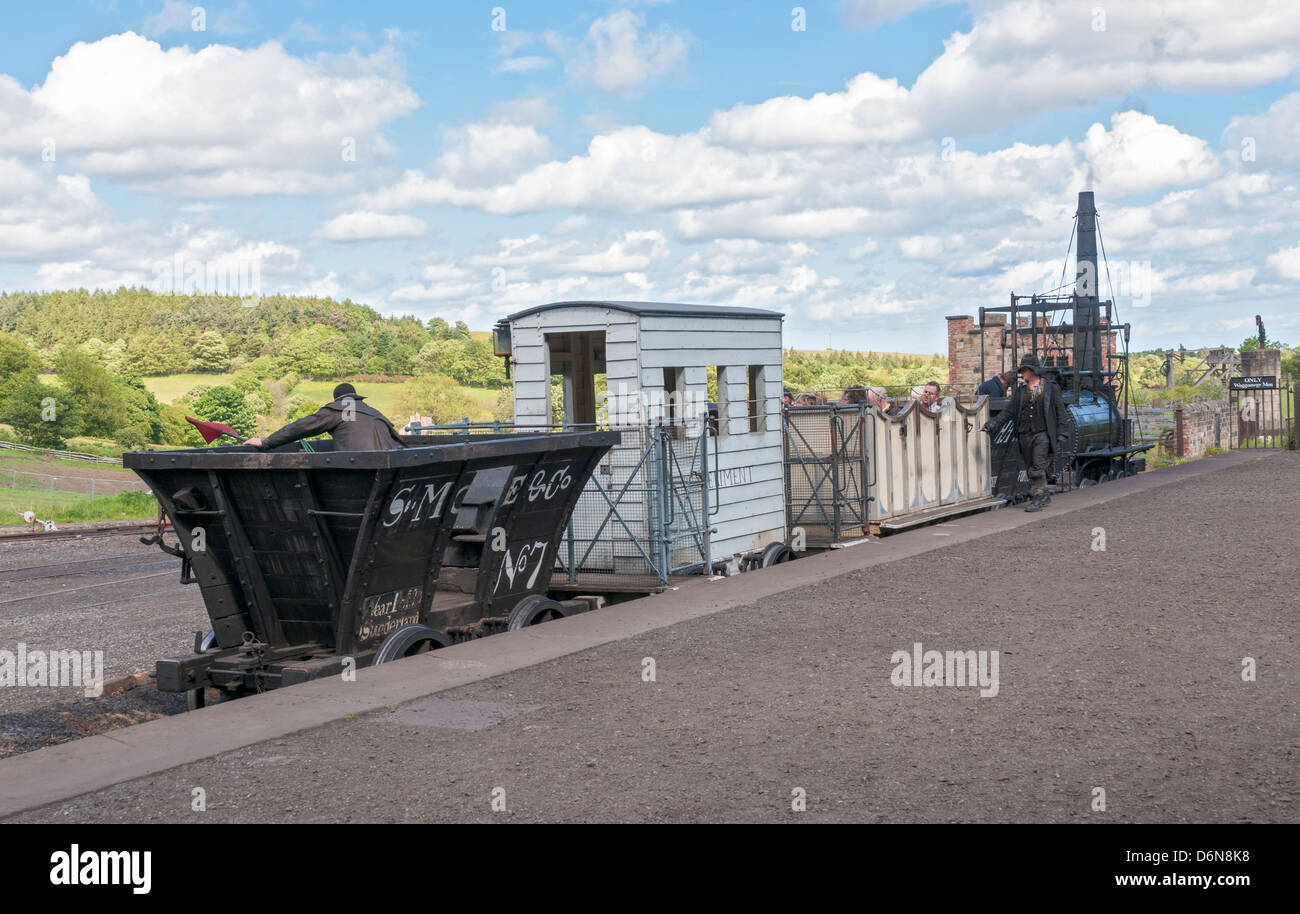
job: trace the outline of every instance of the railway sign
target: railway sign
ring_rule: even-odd
[[[1229,378],[1229,390],[1274,390],[1278,388],[1276,376],[1247,376]]]

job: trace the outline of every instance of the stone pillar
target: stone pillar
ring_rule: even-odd
[[[1241,376],[1246,377],[1275,375],[1280,381],[1281,371],[1281,350],[1269,348],[1261,349],[1245,350],[1241,351]]]
[[[979,351],[977,347],[972,350],[971,343],[974,318],[970,315],[955,315],[946,317],[948,337],[948,385],[950,392],[965,386],[969,382],[972,372],[978,374]]]
[[[1300,424],[1294,414],[1296,404],[1300,402],[1300,380],[1297,380],[1294,387],[1293,396],[1291,403],[1292,413],[1291,418],[1291,434],[1289,446],[1290,450],[1297,450],[1300,446]]]

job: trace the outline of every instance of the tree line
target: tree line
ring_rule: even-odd
[[[0,294],[0,419],[33,445],[57,448],[76,435],[111,440],[125,448],[202,443],[184,415],[224,422],[247,436],[269,423],[292,420],[315,410],[322,404],[291,392],[302,379],[413,379],[402,406],[447,413],[466,407],[462,387],[504,389],[508,384],[503,364],[486,340],[474,338],[466,324],[435,318],[426,323],[412,316],[389,317],[350,301],[287,296],[268,297],[252,302],[233,296],[158,293],[145,289],[121,288],[113,292],[68,291]],[[234,376],[219,383],[196,385],[176,404],[162,405],[146,388],[141,378],[188,373]]]
[[[463,386],[501,388],[506,382],[502,360],[493,357],[489,341],[474,339],[465,323],[434,318],[426,323],[413,316],[385,316],[366,305],[326,298],[283,296],[250,299],[200,293],[164,294],[145,289],[123,287],[111,292],[83,290],[0,293],[0,331],[16,337],[39,358],[42,371],[55,371],[58,353],[71,345],[90,355],[114,376],[150,377],[190,372],[221,374],[246,370],[263,379],[287,376],[326,379],[364,375],[408,376],[435,372],[445,374]]]

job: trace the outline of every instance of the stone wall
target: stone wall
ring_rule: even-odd
[[[1209,448],[1229,449],[1236,445],[1238,423],[1235,411],[1230,407],[1229,400],[1225,397],[1220,399],[1176,405],[1174,409],[1174,452],[1177,457],[1191,458],[1203,456]]]

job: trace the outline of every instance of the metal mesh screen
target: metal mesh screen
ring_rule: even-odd
[[[867,436],[870,430],[868,409],[857,405],[791,407],[786,410],[784,420],[786,502],[789,529],[802,528],[808,545],[825,545],[849,535],[861,535],[867,520],[867,492],[869,477]]]

